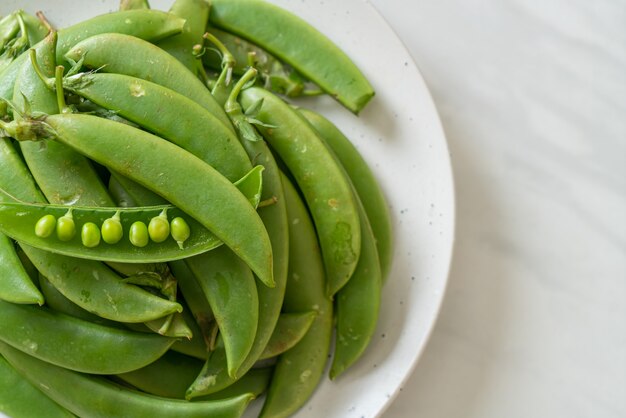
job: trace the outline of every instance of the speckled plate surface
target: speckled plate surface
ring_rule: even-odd
[[[324,380],[309,403],[295,415],[299,418],[327,417],[348,418],[380,416],[412,371],[425,346],[437,316],[446,285],[454,238],[454,195],[451,169],[447,146],[437,113],[423,79],[405,48],[384,20],[368,2],[360,0],[325,1],[291,0],[273,0],[277,4],[290,10],[304,18],[336,42],[362,69],[372,83],[378,94],[358,118],[327,98],[308,100],[299,103],[320,111],[332,120],[351,138],[373,169],[381,183],[390,204],[395,230],[395,257],[392,271],[384,290],[380,322],[373,342],[360,362],[336,381]],[[80,2],[73,0],[3,0],[0,4],[0,15],[19,7],[31,12],[42,9],[52,22],[59,27],[117,8],[118,0]],[[152,7],[167,10],[170,1],[150,0]],[[253,416],[258,404],[249,411]]]

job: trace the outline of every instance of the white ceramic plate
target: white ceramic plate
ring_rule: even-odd
[[[358,119],[329,99],[308,100],[303,104],[320,111],[336,123],[353,141],[375,172],[390,202],[395,230],[395,257],[392,271],[384,290],[381,316],[377,332],[367,352],[357,365],[336,381],[324,380],[311,400],[296,416],[300,418],[335,417],[348,418],[373,417],[382,414],[413,369],[427,341],[436,319],[446,286],[454,236],[454,196],[450,162],[447,146],[437,113],[423,79],[405,48],[384,20],[368,2],[360,0],[323,1],[291,0],[272,0],[277,4],[304,18],[336,42],[359,65],[376,89],[377,95]],[[119,2],[115,0],[81,2],[74,0],[3,0],[0,6],[1,15],[19,7],[31,12],[42,10],[53,24],[59,27],[116,9]],[[167,10],[171,0],[150,0],[152,7]]]

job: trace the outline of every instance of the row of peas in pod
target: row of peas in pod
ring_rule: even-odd
[[[357,115],[375,94],[370,84],[348,57],[325,36],[293,14],[262,0],[175,0],[167,12],[152,9],[146,0],[122,0],[119,10],[58,29],[41,14],[34,16],[19,10],[0,19],[0,318],[0,411],[11,416],[158,417],[238,417],[260,396],[262,417],[286,417],[303,407],[321,381],[331,352],[330,379],[336,379],[363,355],[376,328],[382,286],[391,264],[392,236],[387,205],[372,173],[349,140],[326,117],[292,105],[289,98],[328,94]]]

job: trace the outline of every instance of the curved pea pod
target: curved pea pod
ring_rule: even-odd
[[[375,331],[380,308],[382,285],[382,278],[376,245],[374,236],[364,209],[360,206],[360,215],[362,232],[362,256],[350,281],[336,295],[336,323],[337,335],[334,355],[329,378],[334,379],[342,373],[359,359],[365,351]]]
[[[257,0],[232,1],[228,0],[211,0],[212,7],[209,19],[210,24],[240,36],[260,46],[291,66],[308,79],[312,81],[354,113],[359,113],[374,95],[374,90],[366,78],[348,56],[331,41],[305,21],[288,12],[268,2]]]
[[[308,331],[317,315],[315,311],[295,313],[283,313],[279,318],[271,338],[259,359],[262,360],[275,357],[287,351],[299,343]]]
[[[56,61],[61,64],[64,55],[72,46],[84,39],[102,33],[123,33],[151,41],[155,41],[182,32],[184,25],[184,20],[165,12],[153,10],[128,10],[100,15],[60,30],[58,34],[59,38],[56,54]],[[0,98],[11,99],[13,95],[14,85],[19,70],[28,57],[28,53],[23,53],[10,64],[0,75]]]
[[[14,244],[8,237],[0,232],[0,299],[16,303],[32,303],[43,304],[44,298],[34,284],[19,260]],[[15,149],[8,139],[2,138],[0,142],[0,189],[10,188],[10,192],[21,193],[21,198],[28,198],[29,189],[37,197],[43,199],[41,195]],[[0,203],[10,199],[4,194],[0,193]]]
[[[230,122],[224,111],[201,81],[181,63],[172,56],[158,47],[136,37],[119,34],[109,33],[93,36],[77,44],[64,55],[68,60],[77,61],[82,60],[83,65],[89,68],[96,69],[110,73],[123,74],[151,81],[178,92],[199,104],[221,121],[227,128],[232,129]],[[125,50],[124,57],[119,54],[119,50]],[[151,65],[146,65],[147,61]]]
[[[87,373],[102,374],[116,374],[138,369],[154,361],[166,352],[175,340],[159,336],[142,334],[116,328],[112,328],[82,320],[41,307],[18,305],[0,301],[0,310],[4,323],[0,331],[0,340],[22,351],[47,362],[69,369]]]
[[[228,128],[216,117],[194,101],[173,90],[152,82],[121,74],[105,73],[82,73],[64,79],[64,88],[87,99],[107,109],[115,110],[117,114],[139,125],[145,129],[185,149],[212,166],[231,181],[238,180],[252,168],[250,162],[232,130]]]
[[[283,181],[289,221],[290,246],[289,251],[290,260],[288,280],[283,307],[286,312],[301,312],[308,309],[318,313],[307,333],[298,344],[284,353],[278,358],[261,416],[265,418],[288,416],[303,406],[313,393],[324,373],[330,347],[333,328],[333,305],[326,293],[324,268],[314,227],[309,214],[297,191],[287,178],[283,176]]]
[[[216,347],[194,382],[187,391],[188,398],[213,394],[227,388],[254,366],[263,352],[273,333],[281,311],[285,290],[289,260],[289,237],[287,215],[282,183],[279,170],[270,149],[264,141],[253,142],[244,140],[242,143],[251,160],[264,166],[262,201],[274,201],[275,203],[259,208],[259,213],[269,233],[272,245],[274,257],[274,271],[275,287],[257,286],[259,305],[259,317],[256,336],[252,347],[245,361],[240,367],[236,377],[228,376],[227,359],[221,337]]]
[[[208,416],[215,418],[236,418],[241,416],[254,396],[250,394],[245,394],[232,398],[214,401],[189,402],[152,396],[129,390],[120,390],[120,386],[101,378],[78,373],[43,362],[18,351],[0,342],[0,352],[10,364],[28,380],[53,400],[71,412],[79,416],[87,416],[95,418],[107,418],[137,416],[145,416],[169,418],[204,418]]]
[[[383,281],[387,278],[391,265],[393,249],[392,241],[393,239],[391,219],[388,206],[383,193],[375,177],[365,161],[351,142],[335,125],[323,116],[315,112],[304,109],[298,110],[318,132],[320,136],[332,150],[349,176],[352,183],[364,208],[373,231],[380,262]]]
[[[251,271],[230,249],[224,247],[197,257],[188,258],[184,261],[196,278],[208,301],[224,341],[229,375],[234,377],[251,350],[256,334],[258,322],[259,306],[256,284]]]
[[[72,418],[75,416],[61,407],[45,395],[34,385],[29,382],[20,374],[0,355],[0,412],[15,417],[23,417],[30,416],[35,417],[62,418]]]
[[[27,272],[24,268],[16,252],[14,244],[6,235],[0,233],[0,299],[13,303],[26,304],[37,304],[42,305],[44,302],[44,297],[31,280]]]
[[[259,216],[244,195],[229,181],[206,163],[179,147],[151,134],[123,124],[88,115],[64,114],[47,116],[44,120],[23,121],[14,125],[5,123],[4,129],[9,131],[20,140],[33,140],[53,137],[57,140],[72,147],[88,157],[134,180],[165,198],[184,212],[193,217],[241,257],[266,285],[274,286],[272,248],[268,234]],[[30,132],[37,136],[22,135],[24,126],[30,126]]]
[[[120,379],[147,393],[159,396],[178,399],[184,399],[186,389],[202,367],[202,361],[185,355],[170,351],[154,362],[140,369],[119,375]],[[271,369],[266,367],[251,370],[235,384],[211,397],[210,399],[225,399],[247,393],[251,393],[257,396],[261,395],[267,386],[271,375]],[[210,398],[204,397],[196,400],[206,400]]]
[[[160,298],[138,287],[124,283],[119,276],[102,264],[96,261],[80,259],[50,253],[22,244],[22,247],[29,258],[41,273],[67,298],[84,309],[101,317],[120,322],[145,322],[181,311],[182,307],[177,303]]]
[[[208,20],[210,5],[206,0],[176,0],[171,7],[169,12],[174,15],[182,18],[186,20],[185,27],[182,33],[162,41],[157,44],[159,47],[172,55],[194,74],[200,77],[203,70],[201,62],[194,54],[194,46],[202,43],[205,30]]]
[[[295,178],[297,184],[302,191],[313,218],[320,241],[327,278],[328,294],[333,295],[348,282],[358,262],[361,242],[361,234],[357,207],[350,184],[342,169],[317,133],[296,111],[276,96],[260,88],[252,87],[241,92],[240,100],[245,110],[262,100],[263,104],[256,117],[262,123],[275,126],[276,128],[258,127],[266,140],[279,155]]]

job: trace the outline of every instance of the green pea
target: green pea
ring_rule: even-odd
[[[100,231],[98,227],[94,222],[88,222],[83,225],[81,232],[81,239],[84,246],[90,248],[96,247],[100,244],[101,236]]]
[[[72,239],[75,235],[76,231],[76,227],[73,218],[72,213],[72,209],[69,209],[67,213],[63,216],[58,219],[56,225],[56,233],[59,240],[64,241],[68,241]]]
[[[180,217],[175,217],[171,222],[171,234],[174,239],[178,244],[181,249],[183,249],[183,245],[184,241],[188,239],[190,235],[190,229],[187,223],[184,219]]]
[[[140,247],[144,247],[148,244],[149,240],[149,235],[147,226],[142,221],[135,221],[131,226],[129,233],[129,239],[131,243],[135,246]]]
[[[39,219],[35,226],[35,233],[38,237],[45,238],[49,237],[54,232],[56,225],[57,220],[54,216],[49,214],[44,216]]]
[[[121,224],[119,211],[117,211],[112,218],[107,219],[103,222],[101,230],[102,238],[106,243],[110,244],[114,244],[120,241],[123,236],[123,229]]]
[[[150,221],[148,227],[148,232],[151,240],[158,243],[165,241],[169,237],[170,233],[170,227],[169,223],[167,219],[167,209],[164,209],[159,216],[153,217]]]

